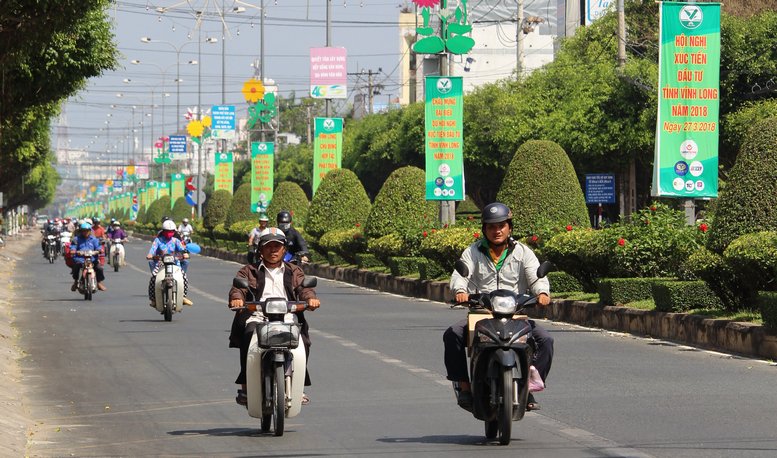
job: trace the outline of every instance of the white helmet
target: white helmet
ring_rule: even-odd
[[[263,246],[269,243],[274,242],[285,244],[286,240],[285,235],[283,231],[275,227],[269,227],[271,228],[266,228],[260,232],[260,238],[259,238],[261,246]]]
[[[176,230],[176,226],[173,220],[167,220],[163,222],[162,226],[162,230],[166,230],[166,231],[170,230],[174,231]]]

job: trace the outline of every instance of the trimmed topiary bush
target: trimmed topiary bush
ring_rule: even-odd
[[[571,162],[566,153],[558,144],[550,141],[531,140],[525,143],[518,148],[509,166],[496,199],[509,206],[513,212],[514,234],[521,237],[534,234],[545,237],[551,228],[570,225],[588,228],[590,224],[583,193]]]
[[[389,257],[402,255],[406,252],[405,245],[405,241],[399,234],[391,233],[379,238],[369,239],[367,243],[369,252],[374,254],[383,264],[388,265]]]
[[[434,201],[426,201],[425,196],[425,172],[416,167],[408,166],[395,170],[386,180],[375,198],[365,225],[364,233],[369,238],[379,238],[388,234],[395,233],[407,239],[406,235],[420,235],[423,230],[434,224],[438,213],[438,204]]]
[[[171,214],[171,218],[179,225],[184,218],[191,218],[192,208],[187,202],[185,197],[179,197],[175,202]]]
[[[777,182],[774,178],[777,174],[777,116],[756,122],[745,138],[741,150],[731,171],[725,188],[718,199],[706,247],[717,253],[723,253],[724,249],[740,235],[767,230],[777,230]]]
[[[371,208],[370,201],[360,181],[352,171],[345,169],[336,169],[327,173],[321,182],[313,198],[305,226],[305,231],[317,239],[327,232],[337,229],[345,229],[363,226]]]
[[[327,232],[319,240],[318,244],[328,252],[330,251],[338,253],[344,259],[351,263],[355,264],[358,262],[357,258],[357,254],[365,251],[367,247],[366,240],[362,232],[359,228],[352,228],[350,229],[339,229]]]
[[[757,298],[757,303],[761,313],[763,324],[767,331],[773,333],[777,333],[777,292],[769,291],[763,291],[758,293]]]
[[[253,213],[251,210],[251,185],[250,182],[239,185],[233,196],[227,213],[225,218],[224,223],[227,228],[231,227],[235,223],[241,221],[251,220],[258,217],[258,214]]]
[[[733,270],[737,276],[742,282],[740,287],[751,291],[766,290],[777,290],[775,279],[777,275],[777,232],[771,231],[765,231],[743,235],[730,243],[723,253],[724,260]]]
[[[596,292],[598,280],[607,276],[610,270],[610,260],[613,249],[617,244],[618,236],[607,230],[594,231],[590,230],[572,230],[557,234],[545,243],[542,249],[543,256],[556,265],[558,269],[569,274],[579,281],[584,292]]]
[[[620,305],[641,300],[652,298],[652,285],[658,281],[670,281],[675,279],[669,278],[605,278],[600,281],[598,287],[598,291],[601,303],[605,305]]]
[[[390,257],[388,261],[388,266],[392,275],[396,277],[407,276],[419,272],[419,267],[426,263],[426,258],[416,257],[395,256],[397,257]]]
[[[370,253],[357,253],[355,256],[356,261],[356,265],[360,268],[365,269],[386,267],[384,263],[379,260],[374,254]]]
[[[157,229],[161,228],[161,220],[163,216],[170,215],[171,197],[166,195],[158,199],[150,205],[145,217],[147,223]]]
[[[139,208],[139,210],[135,221],[140,224],[145,224],[146,207],[144,206]]]
[[[256,227],[258,226],[258,218],[255,222],[250,220],[236,222],[226,228],[229,235],[229,239],[243,244],[247,243],[250,232]]]
[[[420,251],[423,256],[432,261],[437,263],[443,270],[449,273],[453,271],[455,262],[460,258],[463,251],[471,244],[479,240],[481,235],[479,230],[475,230],[465,227],[450,227],[445,229],[429,231],[422,240]]]
[[[204,202],[205,205],[203,211],[204,213],[203,226],[207,229],[212,231],[218,224],[223,224],[226,218],[226,215],[231,203],[232,195],[229,191],[221,189],[223,190],[217,190],[212,193],[209,199]]]
[[[306,195],[302,188],[297,183],[291,182],[280,182],[277,186],[273,193],[272,199],[267,209],[267,215],[273,225],[277,215],[280,211],[284,210],[288,211],[292,214],[294,226],[298,229],[305,226],[310,204]]]
[[[574,276],[562,271],[557,271],[555,272],[549,272],[547,276],[548,280],[549,280],[551,292],[578,292],[583,291],[583,286]]]
[[[722,256],[704,248],[700,248],[691,255],[683,266],[683,270],[687,272],[686,278],[691,278],[704,280],[710,288],[720,299],[727,310],[735,311],[751,303],[756,291],[740,287],[740,281],[732,268]]]
[[[666,281],[653,283],[652,288],[652,296],[655,303],[655,310],[666,312],[682,312],[697,309],[722,309],[722,303],[712,290],[707,286],[706,282],[698,280],[696,281]]]

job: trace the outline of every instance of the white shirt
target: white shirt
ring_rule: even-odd
[[[277,268],[269,268],[262,262],[259,268],[264,270],[265,280],[264,290],[260,299],[260,300],[264,300],[270,297],[281,297],[288,300],[283,281],[284,277],[285,267],[283,263]]]

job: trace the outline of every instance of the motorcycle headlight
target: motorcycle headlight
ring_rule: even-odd
[[[516,302],[514,298],[510,296],[496,296],[491,299],[492,310],[496,313],[503,314],[514,314],[517,308]]]
[[[175,262],[175,257],[171,255],[167,255],[163,256],[163,263],[166,264],[174,264]]]
[[[484,343],[494,343],[495,341],[490,337],[486,334],[482,333],[478,333],[478,338],[479,342]]]
[[[287,302],[285,299],[268,299],[265,304],[264,311],[265,314],[283,314],[287,313],[288,309]]]

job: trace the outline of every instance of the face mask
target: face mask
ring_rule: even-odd
[[[165,238],[172,238],[174,234],[174,231],[163,231],[162,233]]]

